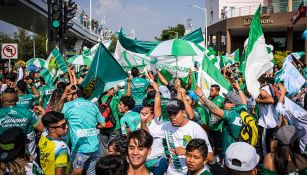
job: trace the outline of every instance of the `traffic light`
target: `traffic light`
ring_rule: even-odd
[[[77,4],[71,0],[67,0],[69,1],[65,2],[64,7],[64,14],[63,27],[63,31],[64,33],[70,28],[73,26],[73,23],[69,22],[73,17],[74,19],[77,9]]]
[[[51,14],[50,12],[51,18],[51,23],[52,39],[53,41],[57,41],[59,38],[62,32],[62,8],[63,10],[62,0],[51,0],[50,7],[51,5]]]

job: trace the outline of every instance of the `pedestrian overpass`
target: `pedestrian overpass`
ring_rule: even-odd
[[[4,21],[11,24],[22,28],[37,34],[44,35],[48,34],[48,9],[47,0],[0,0],[0,20]],[[100,36],[97,34],[85,28],[79,21],[78,16],[70,21],[75,25],[67,31],[65,37],[76,38],[77,40],[75,43],[74,49],[77,50],[81,49],[82,44],[87,43],[90,45],[96,44],[98,41]]]

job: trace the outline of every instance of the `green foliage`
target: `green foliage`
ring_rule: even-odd
[[[278,67],[282,67],[283,63],[283,61],[282,63],[283,59],[287,57],[291,52],[289,51],[275,51],[274,56],[274,58],[273,58],[275,62],[276,65],[277,63]]]
[[[116,48],[117,40],[118,40],[115,34],[114,33],[111,37],[111,43],[109,47],[108,46],[108,50],[112,53],[114,53]]]
[[[0,44],[5,43],[17,43],[18,45],[18,60],[21,60],[26,61],[29,59],[34,57],[33,52],[33,37],[25,30],[21,28],[18,28],[17,32],[15,32],[12,34],[0,33]],[[35,41],[35,48],[36,50],[35,57],[45,58],[47,57],[46,48],[46,37],[44,36],[39,35],[35,35],[34,39]]]
[[[160,36],[160,38],[156,37],[157,40],[163,41],[176,38],[177,33],[178,34],[178,38],[179,38],[183,36],[185,32],[185,28],[183,24],[176,24],[178,25],[174,27],[170,27],[169,25],[168,29],[163,30]]]

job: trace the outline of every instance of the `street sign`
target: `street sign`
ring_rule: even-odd
[[[3,45],[2,43],[1,51],[2,59],[17,59],[18,57],[18,44],[14,43],[4,43]]]

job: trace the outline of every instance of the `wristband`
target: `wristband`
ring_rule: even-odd
[[[199,97],[201,98],[206,94],[203,94]]]

